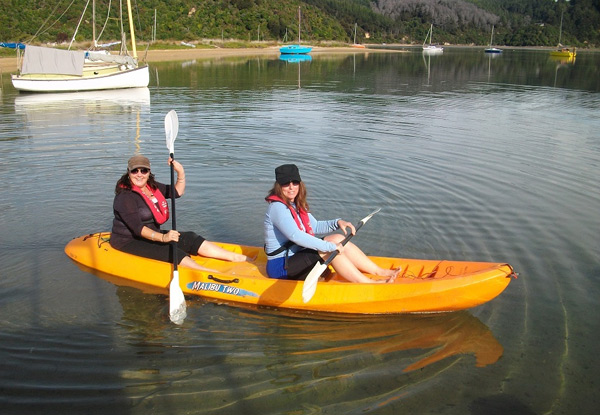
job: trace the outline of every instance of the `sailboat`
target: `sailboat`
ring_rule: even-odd
[[[29,92],[58,92],[91,91],[128,88],[147,87],[149,83],[149,70],[147,65],[138,65],[137,53],[131,6],[131,0],[127,0],[127,7],[132,50],[132,57],[125,53],[118,55],[113,55],[107,52],[85,51],[75,51],[26,45],[22,65],[19,73],[11,76],[13,85],[17,90]]]
[[[562,10],[561,15],[560,27],[559,32],[558,46],[557,50],[550,51],[550,57],[567,58],[576,58],[576,48],[571,49],[567,47],[564,47],[561,43],[562,32],[563,20],[564,10]]]
[[[490,41],[489,47],[484,50],[485,53],[492,53],[496,54],[498,53],[502,53],[502,50],[498,48],[493,47],[493,42],[494,30],[494,26],[492,26],[491,36]]]
[[[311,52],[312,47],[308,46],[301,46],[300,36],[301,28],[301,9],[302,8],[298,7],[298,45],[290,45],[284,46],[280,48],[280,54],[306,54]]]
[[[430,54],[439,54],[443,53],[443,48],[438,46],[434,44],[432,44],[432,38],[433,24],[431,24],[430,28],[425,38],[423,45],[423,53]],[[426,43],[429,38],[429,44]]]
[[[359,48],[365,48],[365,45],[361,44],[357,44],[356,41],[357,27],[357,23],[355,23],[354,34],[354,38],[353,42],[352,47]]]

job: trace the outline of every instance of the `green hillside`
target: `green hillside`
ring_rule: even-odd
[[[600,45],[600,0],[486,0],[302,0],[131,0],[134,10],[134,19],[138,41],[182,41],[191,42],[209,39],[216,41],[233,39],[245,42],[268,42],[295,41],[298,37],[298,6],[302,11],[301,39],[307,43],[332,42],[352,42],[355,22],[358,26],[357,42],[365,43],[422,43],[430,23],[435,24],[435,41],[439,43],[484,45],[488,43],[491,26],[495,26],[495,44],[513,46],[554,46],[558,43],[561,13],[563,17],[562,43],[583,47],[596,47]],[[5,0],[0,3],[0,41],[13,41],[43,43],[50,42],[70,42],[88,0]],[[119,1],[96,0],[96,34],[102,33],[100,42],[119,40]],[[91,1],[74,40],[81,41],[92,39]]]

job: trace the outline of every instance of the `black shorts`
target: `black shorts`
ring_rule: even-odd
[[[143,257],[171,263],[173,262],[172,251],[171,244],[155,242],[146,240],[135,239],[118,249],[124,252]],[[180,263],[185,256],[198,254],[198,250],[205,240],[203,237],[193,232],[181,232],[179,240],[177,244],[177,262]]]
[[[320,255],[316,250],[308,249],[304,249],[287,258],[287,279],[296,280],[304,280],[313,268],[316,263],[318,262],[322,263],[323,261]]]

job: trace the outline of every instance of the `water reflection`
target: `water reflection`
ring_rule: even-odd
[[[149,88],[132,88],[126,89],[95,91],[56,93],[20,93],[14,98],[15,111],[36,112],[46,111],[50,108],[54,109],[56,113],[64,113],[68,114],[73,109],[84,107],[88,112],[96,112],[99,110],[113,110],[117,107],[126,108],[135,108],[139,109],[149,107],[150,103],[150,92]]]
[[[556,87],[557,85],[557,81],[559,73],[559,70],[563,71],[567,71],[575,64],[576,56],[566,57],[554,56],[550,56],[549,58],[551,62],[555,63],[554,83],[553,86]]]
[[[150,405],[160,413],[172,409],[176,398],[176,407],[181,410],[202,404],[203,413],[226,408],[229,413],[250,412],[280,413],[293,402],[314,402],[313,410],[333,407],[346,414],[345,406],[363,410],[392,403],[407,384],[422,383],[425,388],[434,383],[436,378],[465,358],[463,365],[470,365],[473,356],[478,367],[494,364],[503,355],[503,348],[484,324],[468,312],[413,316],[364,316],[344,317],[300,314],[278,310],[231,307],[195,299],[189,300],[188,317],[183,326],[176,327],[168,322],[165,297],[124,285],[117,287],[116,293],[123,311],[120,326],[127,330],[126,340],[137,358],[119,371],[119,382],[125,385],[126,398],[141,408]],[[419,373],[419,378],[414,378],[412,373]]]
[[[290,63],[308,62],[312,61],[312,57],[310,55],[304,54],[283,54],[285,55],[280,55],[279,59]]]
[[[486,325],[467,311],[463,312],[417,315],[391,316],[339,316],[327,314],[303,313],[235,305],[240,309],[231,312],[244,321],[244,325],[227,325],[237,331],[238,336],[247,331],[248,337],[259,336],[281,352],[319,360],[327,356],[339,356],[359,352],[368,352],[376,355],[397,354],[398,364],[407,372],[420,369],[453,356],[470,355],[475,356],[477,368],[496,363],[503,353],[503,348]],[[154,342],[162,337],[159,333],[169,327],[166,310],[165,290],[145,286],[93,270],[78,264],[82,270],[90,272],[103,279],[117,285],[117,292],[123,311],[123,322],[132,332],[141,333],[146,341]],[[195,297],[190,303],[190,320],[185,324],[195,326],[198,322],[194,320],[202,316],[207,303],[220,303]],[[219,324],[210,326],[204,328],[211,332],[222,332],[227,329]],[[405,356],[401,352],[409,352]]]
[[[59,127],[63,136],[83,138],[87,135],[94,135],[93,131],[103,129],[105,124],[111,124],[110,118],[118,114],[122,123],[121,129],[127,135],[127,127],[135,127],[131,134],[138,149],[141,132],[141,114],[150,112],[150,90],[146,88],[131,88],[129,89],[59,93],[20,93],[14,99],[15,116],[24,116],[24,122],[30,134],[35,135],[41,130],[53,127]],[[89,132],[81,132],[83,128],[89,128]],[[99,132],[100,136],[106,133]]]
[[[108,100],[28,105],[4,77],[1,100],[0,149],[6,197],[0,210],[2,271],[0,306],[6,317],[0,325],[0,356],[6,367],[0,378],[5,413],[261,413],[417,413],[507,413],[594,412],[595,388],[582,387],[581,379],[598,382],[597,322],[588,313],[598,307],[598,235],[599,99],[598,54],[580,52],[576,63],[552,61],[545,52],[505,50],[500,58],[489,59],[477,48],[471,53],[447,47],[442,58],[424,62],[422,52],[314,55],[311,62],[290,64],[267,56],[152,64],[162,82],[150,88],[152,104],[118,106]],[[359,219],[376,204],[384,209],[358,238],[367,253],[395,256],[511,261],[523,274],[498,300],[468,312],[443,315],[341,319],[329,316],[291,315],[272,310],[245,309],[190,299],[189,316],[182,328],[169,323],[166,292],[152,293],[108,282],[78,269],[64,253],[64,244],[74,236],[111,227],[113,184],[138,143],[156,165],[160,177],[168,177],[164,141],[164,114],[176,108],[181,124],[177,150],[185,165],[189,186],[177,211],[186,228],[197,229],[214,240],[257,245],[262,240],[263,196],[272,184],[272,168],[284,161],[302,162],[317,216]],[[139,110],[142,142],[133,143]],[[302,93],[297,93],[298,68],[301,72]]]

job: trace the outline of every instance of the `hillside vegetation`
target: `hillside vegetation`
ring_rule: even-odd
[[[134,10],[134,19],[138,41],[182,41],[191,42],[211,40],[215,42],[233,39],[246,42],[298,42],[298,6],[302,10],[301,29],[302,41],[307,43],[332,42],[351,43],[357,26],[357,43],[422,43],[430,24],[434,24],[435,32],[434,40],[439,43],[484,45],[488,43],[492,25],[496,26],[494,44],[513,46],[555,46],[558,42],[562,15],[562,43],[583,47],[597,47],[600,43],[600,0],[471,0],[250,0],[131,0]],[[71,41],[87,0],[12,0],[0,2],[0,41],[13,41],[41,43],[52,42],[62,43]],[[120,40],[119,0],[96,0],[96,37],[102,42]],[[79,42],[92,39],[91,6],[90,2],[75,38]],[[125,29],[129,25],[125,17]]]

